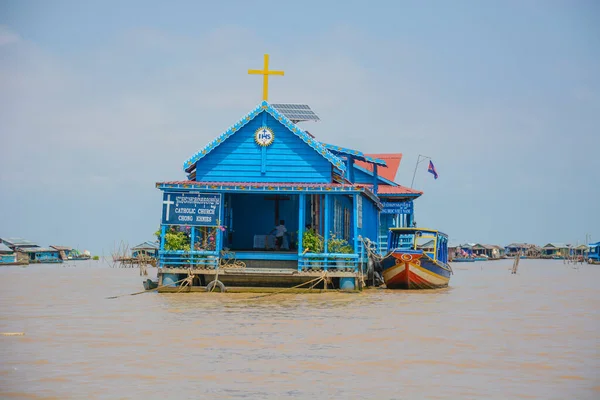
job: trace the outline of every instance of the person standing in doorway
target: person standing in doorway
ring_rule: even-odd
[[[283,240],[284,236],[287,231],[284,220],[280,220],[278,226],[276,226],[275,231],[275,238],[276,250],[278,251],[282,248]]]

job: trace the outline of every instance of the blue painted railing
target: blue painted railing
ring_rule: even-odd
[[[218,267],[219,263],[219,255],[217,251],[187,251],[180,250],[176,251],[159,251],[159,267],[172,268],[195,268],[214,269]]]
[[[313,269],[323,270],[326,271],[330,269],[343,270],[349,270],[353,272],[357,272],[359,267],[360,262],[359,255],[355,254],[333,253],[306,253],[298,256],[298,271]]]

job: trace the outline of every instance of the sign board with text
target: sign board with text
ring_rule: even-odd
[[[186,193],[164,192],[163,197],[162,224],[169,225],[208,226],[218,226],[220,211],[222,204],[221,194],[215,193]]]
[[[388,214],[413,214],[413,201],[407,201],[405,202],[382,202],[383,208],[381,213]]]

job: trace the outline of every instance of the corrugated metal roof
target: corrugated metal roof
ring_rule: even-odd
[[[27,247],[31,247],[38,246],[37,244],[33,242],[26,239],[20,238],[0,238],[1,240],[9,246]]]
[[[353,156],[355,158],[359,160],[363,163],[370,165],[375,164],[384,167],[387,165],[385,160],[370,156],[365,154],[360,151],[339,146],[330,144],[324,144],[324,146],[335,154],[336,153]]]
[[[386,166],[378,167],[378,175],[382,177],[391,181],[395,181],[395,179],[402,157],[402,153],[392,153],[388,154],[367,154],[367,156],[377,158],[386,162]],[[373,168],[372,164],[369,164],[361,161],[357,161],[356,164],[357,165],[368,170],[372,172]]]
[[[529,246],[528,244],[520,243],[512,243],[504,247],[509,248],[528,248]]]
[[[51,248],[44,248],[38,247],[36,248],[23,248],[19,249],[20,252],[27,253],[37,253],[54,252],[58,252],[58,250]]]
[[[132,247],[132,250],[139,250],[148,249],[152,249],[154,250],[159,249],[159,244],[154,242],[146,241],[134,247]]]
[[[50,248],[57,249],[55,250],[62,251],[69,251],[73,250],[73,248],[64,246],[60,246],[50,245]]]
[[[564,248],[568,248],[571,246],[563,243],[548,243],[543,247],[544,249],[548,248],[555,248],[559,249]]]
[[[15,252],[3,243],[0,243],[0,252],[5,253],[12,253]]]

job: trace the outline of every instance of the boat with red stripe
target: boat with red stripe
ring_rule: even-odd
[[[392,289],[431,289],[447,287],[453,271],[448,263],[448,236],[436,230],[416,228],[391,228],[388,233],[388,249],[393,249],[382,260],[383,277],[387,288]]]

